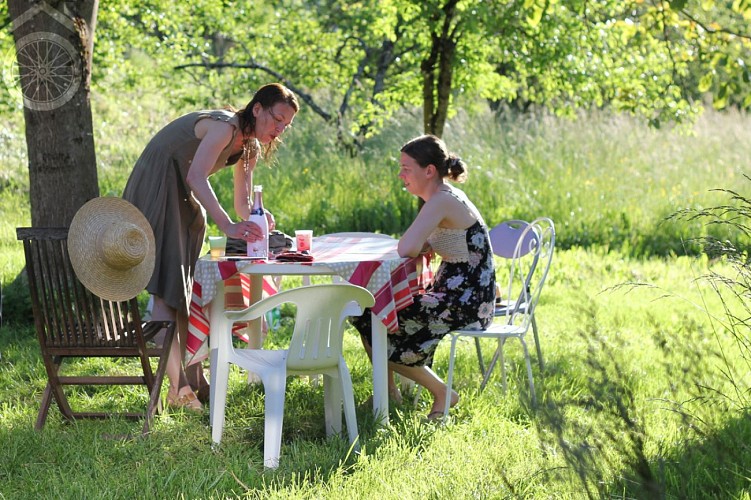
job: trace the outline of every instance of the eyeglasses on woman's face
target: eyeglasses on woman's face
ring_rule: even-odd
[[[288,121],[285,116],[281,113],[275,113],[272,108],[265,108],[265,109],[274,121],[276,129],[283,132],[292,126],[292,120],[294,117],[294,111],[290,106],[290,110],[292,110],[291,116]]]

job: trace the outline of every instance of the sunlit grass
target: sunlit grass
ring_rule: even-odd
[[[325,440],[321,389],[300,378],[289,379],[281,467],[276,471],[262,471],[263,401],[261,388],[248,386],[239,370],[232,371],[223,446],[212,452],[207,416],[170,411],[159,417],[149,438],[125,441],[109,437],[139,432],[140,424],[122,421],[64,423],[54,405],[44,432],[33,432],[33,424],[46,377],[30,327],[2,329],[0,336],[0,441],[12,444],[0,449],[0,492],[7,497],[30,498],[56,488],[63,496],[90,495],[100,496],[221,497],[249,494],[260,497],[349,498],[353,496],[487,498],[522,496],[536,498],[580,498],[585,490],[618,496],[624,486],[637,498],[644,490],[643,479],[634,476],[634,435],[644,440],[640,449],[655,471],[664,471],[656,480],[670,497],[700,497],[707,492],[731,499],[750,487],[741,474],[748,471],[749,450],[733,444],[729,435],[748,436],[751,431],[737,420],[737,413],[717,410],[727,406],[699,388],[699,384],[725,393],[731,389],[717,354],[721,345],[734,363],[743,361],[729,339],[714,334],[704,307],[718,311],[718,298],[693,279],[711,264],[706,258],[636,260],[619,253],[574,249],[557,253],[538,314],[546,372],[533,368],[541,407],[531,410],[519,344],[508,344],[509,391],[503,394],[497,375],[483,393],[478,392],[480,381],[473,344],[460,342],[456,379],[462,399],[446,426],[424,423],[431,402],[424,397],[415,407],[408,396],[403,405],[392,409],[390,429],[377,429],[365,401],[371,392],[370,365],[353,330],[345,336],[345,357],[353,374],[363,455],[349,456],[346,440]],[[72,400],[79,405],[105,404],[123,408],[146,403],[142,391],[96,389],[79,392]],[[449,343],[439,346],[434,367],[439,374],[445,374]],[[68,478],[71,465],[89,470],[80,486]],[[724,446],[721,456],[700,444],[709,437],[718,446]],[[284,342],[289,333],[287,325],[266,340]],[[618,411],[618,403],[626,403],[630,425]],[[134,463],[141,465],[123,478],[122,470]],[[618,286],[629,281],[652,286]]]
[[[365,402],[372,392],[370,365],[353,330],[345,336],[345,357],[353,375],[363,454],[351,455],[345,441],[324,439],[321,388],[291,378],[286,407],[281,467],[274,472],[262,469],[263,392],[247,385],[238,370],[232,372],[223,446],[212,451],[207,416],[169,410],[158,418],[148,439],[127,440],[116,437],[139,432],[140,424],[120,420],[65,423],[54,405],[44,432],[32,431],[46,377],[20,284],[13,285],[24,262],[14,228],[30,223],[26,162],[20,117],[11,117],[0,137],[0,274],[5,318],[0,335],[0,497],[224,498],[244,495],[251,498],[580,498],[584,497],[747,498],[751,492],[748,409],[748,352],[719,320],[725,311],[714,289],[697,277],[725,265],[702,256],[678,257],[685,248],[698,255],[698,247],[684,240],[712,231],[743,243],[744,239],[697,221],[662,221],[679,208],[711,206],[723,198],[710,188],[735,188],[751,155],[751,127],[746,116],[710,114],[702,118],[689,135],[651,130],[631,120],[592,113],[574,123],[545,116],[496,118],[458,113],[446,129],[445,140],[470,165],[470,180],[464,187],[490,224],[509,218],[553,217],[558,228],[558,248],[538,313],[546,372],[533,365],[540,407],[531,409],[519,345],[508,343],[509,391],[504,395],[497,376],[482,394],[473,344],[460,343],[455,383],[463,398],[446,427],[424,422],[430,403],[426,398],[392,408],[390,428],[377,428]],[[303,110],[272,166],[260,165],[255,180],[264,185],[265,201],[285,233],[304,226],[322,232],[361,230],[399,235],[411,220],[417,205],[395,177],[401,143],[419,133],[419,115],[406,113],[365,144],[360,156],[348,156],[334,145],[334,131]],[[119,196],[135,160],[153,132],[178,113],[150,94],[132,98],[133,106],[119,106],[94,98],[99,177],[102,194]],[[74,404],[127,409],[146,404],[144,391],[97,387],[73,392]],[[231,207],[231,175],[225,170],[211,179],[225,207]],[[439,346],[434,367],[443,376],[448,362],[448,345]],[[268,338],[269,345],[286,345],[288,326]],[[115,369],[117,365],[97,360],[98,369]],[[743,313],[743,303],[729,305]]]

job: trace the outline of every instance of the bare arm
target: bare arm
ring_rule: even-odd
[[[234,186],[234,208],[239,217],[243,220],[248,220],[250,213],[249,204],[252,204],[252,199],[250,199],[250,190],[252,185],[253,173],[256,163],[256,157],[249,161],[247,176],[245,170],[242,156],[235,166],[233,174]]]
[[[427,243],[427,239],[435,228],[443,221],[448,209],[448,200],[444,200],[442,196],[433,196],[422,208],[418,213],[415,219],[400,239],[398,243],[398,252],[401,257],[416,257],[422,252]]]
[[[206,126],[200,123],[196,126],[197,134],[201,140],[191,164],[186,180],[194,195],[205,209],[207,213],[224,233],[231,237],[253,241],[261,236],[260,228],[255,224],[244,221],[233,223],[231,218],[220,204],[208,180],[214,166],[222,151],[233,138],[233,127],[227,123],[210,120],[206,120]]]
[[[398,242],[398,254],[403,257],[415,257],[430,250],[427,240],[433,230],[440,226],[447,228],[466,229],[476,222],[477,218],[468,209],[465,205],[452,196],[446,193],[439,192],[432,196],[424,205],[413,222]]]
[[[242,220],[248,220],[250,213],[250,208],[253,201],[250,197],[250,193],[253,185],[253,172],[257,162],[257,158],[252,158],[249,162],[247,176],[245,172],[244,160],[241,158],[235,166],[233,174],[234,186],[234,203],[235,211]],[[272,214],[266,209],[266,215],[268,222],[269,230],[275,230],[275,220]]]

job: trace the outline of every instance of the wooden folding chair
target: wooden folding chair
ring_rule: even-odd
[[[175,324],[169,321],[156,321],[142,322],[136,298],[120,302],[111,302],[98,297],[84,287],[75,275],[67,250],[68,228],[17,228],[17,238],[23,242],[34,320],[48,379],[43,395],[35,427],[38,431],[43,427],[53,398],[66,419],[87,418],[106,418],[116,416],[131,418],[145,418],[142,434],[147,434],[154,414],[162,409],[160,395],[170,348],[175,332]],[[149,394],[149,404],[144,412],[115,413],[102,411],[95,412],[73,411],[63,389],[67,385],[145,385]],[[69,376],[61,374],[63,360],[86,357],[136,358],[140,360],[141,369],[138,374]],[[166,331],[160,345],[146,345],[162,330]],[[153,371],[150,362],[151,357],[159,357],[157,369]]]

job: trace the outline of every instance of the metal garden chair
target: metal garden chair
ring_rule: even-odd
[[[464,337],[474,338],[477,342],[483,338],[497,339],[497,347],[487,369],[482,371],[483,377],[480,389],[484,389],[498,361],[501,365],[503,390],[507,390],[506,369],[503,353],[505,342],[509,339],[518,339],[523,349],[529,384],[530,394],[533,404],[537,404],[530,357],[525,338],[532,324],[536,307],[551,265],[555,242],[555,229],[552,220],[548,218],[538,218],[526,225],[518,224],[519,232],[514,231],[517,236],[509,267],[508,284],[505,297],[514,297],[501,306],[502,314],[496,316],[496,321],[484,330],[458,330],[451,332],[451,344],[447,382],[447,402],[443,415],[448,415],[454,373],[457,339]]]

